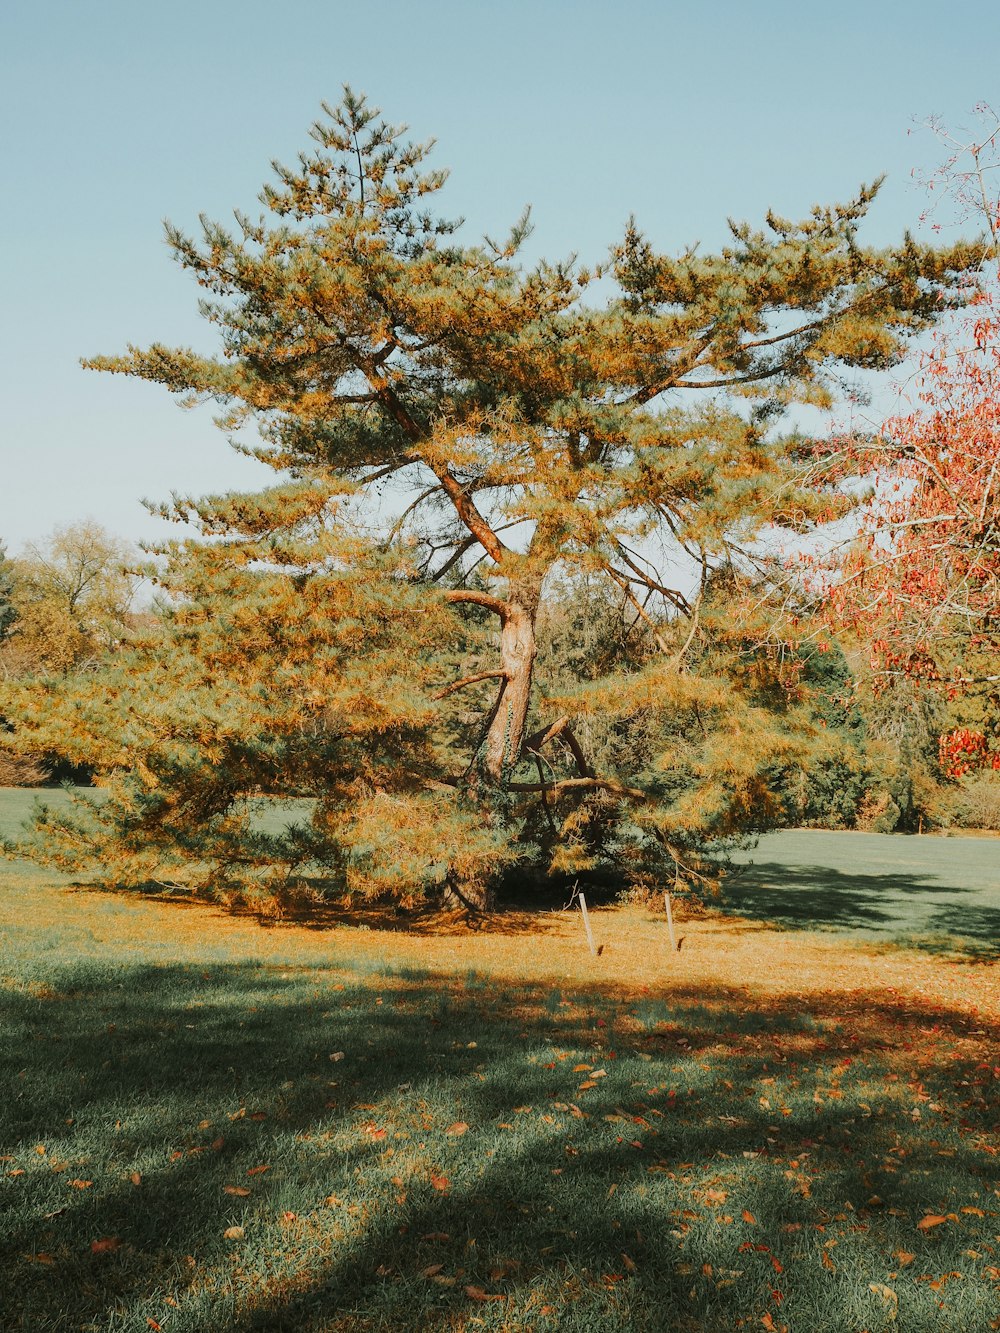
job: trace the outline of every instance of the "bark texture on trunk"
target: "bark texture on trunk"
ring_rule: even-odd
[[[524,739],[530,700],[534,663],[537,652],[534,627],[536,606],[512,600],[501,622],[500,663],[505,676],[477,761],[479,773],[498,785],[508,776],[518,760]]]

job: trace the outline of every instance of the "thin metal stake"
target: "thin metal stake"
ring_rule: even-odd
[[[582,916],[591,953],[596,957],[597,953],[591,926],[585,896],[581,890],[578,895]]]
[[[672,951],[677,951],[677,947],[672,916],[671,903],[669,891],[665,889],[664,894],[664,899],[668,929]]]

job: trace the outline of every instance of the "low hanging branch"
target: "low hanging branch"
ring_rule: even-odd
[[[641,789],[628,787],[609,779],[604,779],[593,776],[557,780],[552,782],[528,783],[511,782],[506,784],[506,790],[519,793],[532,793],[543,792],[556,795],[568,790],[605,790],[612,794],[644,802],[649,800],[649,794]]]

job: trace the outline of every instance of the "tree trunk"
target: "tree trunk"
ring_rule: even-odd
[[[474,762],[481,776],[498,786],[507,778],[518,760],[525,733],[537,647],[535,639],[535,619],[537,612],[537,594],[530,601],[510,600],[508,613],[502,619],[500,650],[501,668],[506,674],[481,749]]]
[[[484,823],[490,825],[495,821],[505,785],[518,761],[525,736],[536,654],[535,623],[540,595],[539,587],[512,590],[501,619],[500,666],[505,674],[482,741],[466,773],[467,795],[481,810]],[[449,875],[443,900],[446,907],[488,911],[493,907],[492,886],[487,882],[464,883]]]

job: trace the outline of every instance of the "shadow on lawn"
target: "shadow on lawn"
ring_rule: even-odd
[[[719,902],[723,909],[754,920],[770,922],[789,929],[838,929],[890,933],[902,941],[915,933],[907,918],[912,905],[921,922],[914,942],[935,950],[967,952],[979,957],[1000,956],[1000,909],[965,907],[954,900],[974,891],[944,884],[936,877],[903,873],[854,875],[823,866],[800,866],[764,861],[740,869],[726,880]],[[935,905],[933,896],[940,896],[945,900]]]
[[[258,966],[92,968],[56,972],[50,990],[0,992],[0,1153],[0,1327],[32,1333],[90,1327],[227,1331],[460,1328],[471,1315],[493,1328],[720,1330],[753,1313],[816,1330],[816,1283],[848,1295],[885,1276],[890,1249],[938,1246],[935,1271],[959,1264],[913,1224],[926,1210],[957,1211],[995,1171],[980,1145],[1000,1117],[990,1070],[967,1041],[968,1015],[935,1007],[919,1012],[872,992],[810,1014],[795,997],[741,1013],[725,989],[624,996],[611,988],[574,993],[399,972],[365,980],[340,972]],[[916,1289],[907,1329],[978,1327],[977,1319],[950,1326],[924,1288]],[[904,1063],[923,1058],[919,1095],[885,1079],[882,1065],[901,1051]],[[918,1133],[911,1113],[939,1097],[949,1105],[932,1132]],[[994,1221],[963,1216],[961,1246],[993,1239]],[[839,1276],[819,1265],[821,1241],[837,1235]],[[116,1253],[91,1253],[92,1240],[120,1237]],[[245,1242],[223,1239],[228,1225],[246,1226]],[[223,1192],[233,1182],[250,1192],[239,1198]],[[606,1071],[592,1081],[576,1062]],[[979,1299],[971,1278],[962,1299]]]

